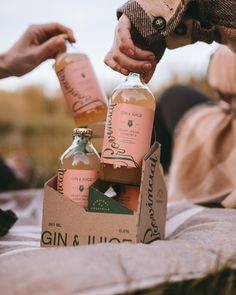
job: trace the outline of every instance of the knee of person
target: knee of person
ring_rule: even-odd
[[[190,86],[180,85],[176,85],[168,88],[161,94],[159,101],[157,104],[157,107],[164,111],[164,110],[168,110],[168,113],[170,109],[176,110],[174,109],[177,109],[175,108],[184,110],[201,103],[206,103],[210,101],[210,98],[206,95],[200,91]]]
[[[171,105],[179,101],[181,98],[186,97],[187,94],[191,91],[190,88],[190,87],[182,85],[175,85],[167,88],[161,95],[158,102],[158,106],[161,107],[162,105],[171,104]]]

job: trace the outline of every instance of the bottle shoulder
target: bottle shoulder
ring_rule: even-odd
[[[100,159],[98,154],[95,149],[90,143],[84,146],[78,144],[74,142],[73,142],[71,146],[64,152],[60,158],[60,162],[61,166],[76,166],[80,164],[87,165],[89,165],[91,161],[92,162],[96,162],[100,163]]]
[[[56,60],[54,66],[54,67],[56,71],[57,72],[63,69],[68,65],[76,62],[83,61],[89,61],[89,60],[88,56],[84,53],[68,52],[66,52],[59,54],[56,58]]]
[[[110,103],[123,103],[135,105],[138,105],[149,108],[154,110],[156,106],[156,101],[154,96],[151,91],[147,88],[129,87],[125,88],[116,88],[113,92],[110,97]]]
[[[93,167],[97,168],[100,164],[100,160],[99,159],[94,153],[89,153],[77,152],[71,155],[69,155],[67,154],[60,158],[60,168],[71,169],[86,169],[88,170]]]

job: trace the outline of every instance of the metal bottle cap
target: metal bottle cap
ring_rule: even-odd
[[[78,135],[82,137],[86,137],[90,139],[91,138],[93,133],[92,129],[88,128],[74,128],[73,131],[73,136],[74,136]]]

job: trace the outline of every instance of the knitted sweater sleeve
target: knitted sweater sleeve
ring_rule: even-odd
[[[118,19],[124,13],[130,20],[137,35],[139,35],[139,39],[147,48],[152,49],[159,46],[159,53],[163,54],[165,47],[174,48],[201,41],[211,43],[214,41],[228,45],[236,52],[236,0],[146,0],[130,0],[123,5],[117,12]]]

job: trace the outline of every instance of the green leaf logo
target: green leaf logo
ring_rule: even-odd
[[[128,120],[128,125],[130,128],[133,124],[133,121],[132,120]]]

